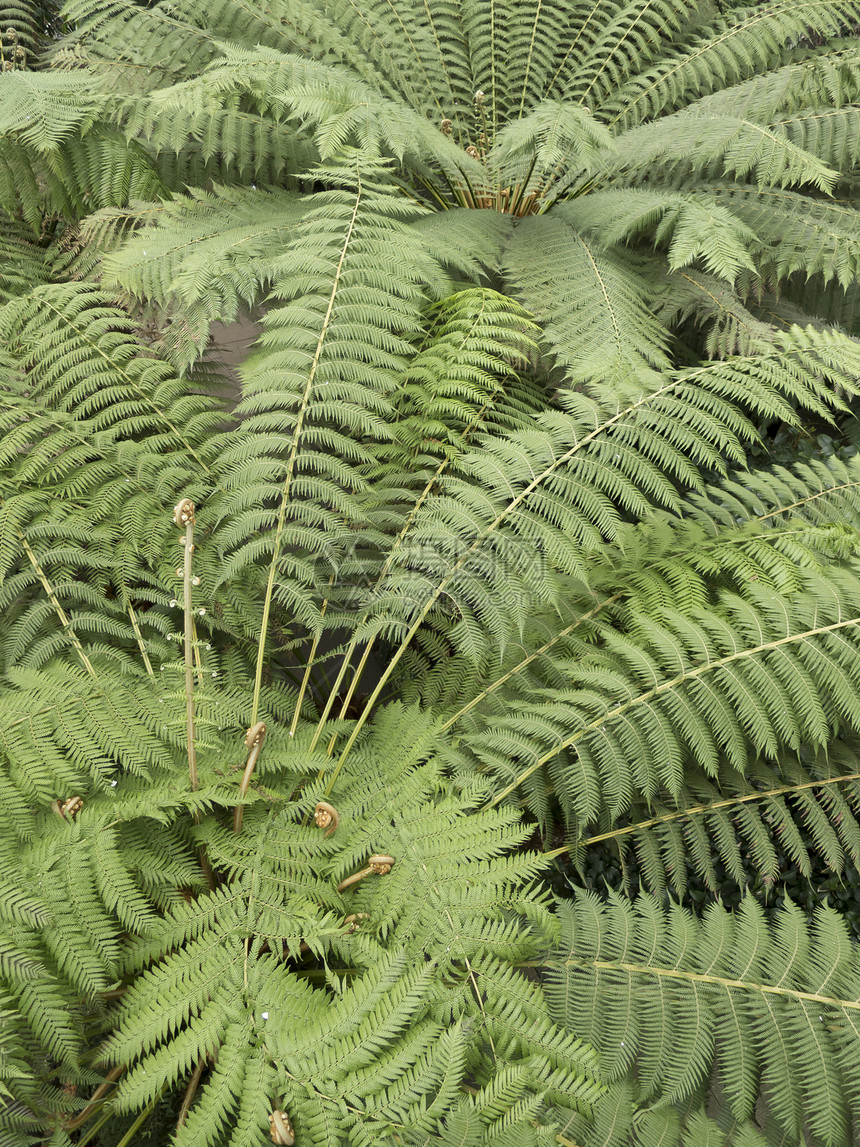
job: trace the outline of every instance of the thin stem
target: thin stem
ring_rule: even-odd
[[[192,572],[194,505],[190,503],[190,514],[185,523],[185,539],[183,561],[183,581],[184,645],[187,747],[190,784],[193,791],[198,788],[198,777],[196,751],[196,738],[194,708],[193,622],[192,615]]]
[[[286,516],[304,423],[310,402],[311,395],[340,284],[347,253],[351,242],[362,198],[362,187],[359,175],[355,203],[340,254],[327,307],[310,368],[296,423],[281,496],[275,536],[275,543],[268,577],[259,637],[251,720],[252,727],[257,723],[270,612]]]
[[[516,185],[514,194],[511,197],[509,204],[509,214],[516,216],[520,206],[524,200],[527,187],[535,168],[537,161],[537,155],[533,156],[527,172],[521,182]]]
[[[358,644],[357,640],[353,638],[345,653],[337,676],[329,692],[327,699],[310,744],[310,752],[314,749],[322,733],[337,698],[337,693],[346,674],[352,657]],[[359,627],[366,619],[367,615],[359,623]]]
[[[76,1147],[83,1147],[94,1138],[105,1123],[112,1117],[113,1112],[109,1109],[103,1113],[101,1117],[78,1141]]]
[[[207,1061],[206,1056],[202,1056],[199,1061],[191,1078],[185,1092],[178,1116],[176,1126],[176,1133],[182,1127],[186,1119],[195,1095]]]
[[[322,633],[322,627],[320,627],[313,640],[306,667],[303,675],[289,732],[290,737],[294,737],[300,715],[302,705]],[[329,601],[327,597],[321,606],[320,621],[324,618]],[[333,572],[328,582],[330,588],[334,578]]]
[[[103,1096],[113,1085],[126,1069],[123,1065],[117,1065],[107,1073],[105,1079],[93,1093],[87,1105],[77,1116],[63,1124],[64,1128],[67,1132],[75,1130],[88,1120],[96,1110],[103,1106]],[[104,992],[102,998],[108,998]]]
[[[255,726],[251,728],[246,739],[246,745],[250,750],[240,786],[239,794],[242,799],[247,793],[253,773],[265,739],[266,731],[266,723],[260,722]],[[239,833],[242,827],[243,817],[243,805],[237,804],[234,811],[234,832]]]
[[[387,574],[416,516],[446,469],[455,457],[451,454],[440,461],[409,513],[374,584],[378,586]],[[340,671],[316,728],[311,745],[311,751],[316,746],[334,703],[337,692],[345,676],[358,642],[354,637],[344,655]],[[375,635],[368,642],[341,707],[340,718],[344,717],[364,670],[368,658],[376,640]],[[481,424],[496,398],[502,393],[501,389],[485,402],[470,425],[463,432],[462,439],[465,443],[476,428]],[[474,331],[486,305],[482,304],[481,309],[475,317],[470,334]],[[359,630],[369,616],[368,610],[357,626]],[[336,737],[332,736],[329,746],[329,756],[333,750]]]
[[[619,705],[578,729],[576,733],[562,741],[517,776],[515,780],[487,803],[485,807],[494,807],[534,773],[561,752],[571,747],[588,733],[600,728],[612,720],[622,716],[632,709],[644,704],[690,680],[698,679],[706,673],[737,661],[779,648],[789,644],[860,624],[860,616],[795,634],[733,653],[706,663],[693,670],[679,675]]]
[[[423,623],[447,583],[447,580],[430,598],[407,633],[403,641],[392,657],[365,705],[332,772],[324,792],[326,796],[330,794],[342,768],[358,736],[369,717],[378,698],[400,660],[410,646],[413,637]]]
[[[860,773],[853,773],[836,777],[784,786],[774,789],[756,792],[711,803],[692,806],[676,812],[669,813],[581,840],[574,846],[566,845],[544,853],[545,858],[553,858],[568,853],[572,847],[587,847],[591,845],[655,827],[662,824],[685,819],[717,810],[791,794],[809,789],[860,780]]]
[[[23,534],[19,534],[21,544],[47,595],[57,615],[79,658],[90,676],[95,678],[97,674],[73,628],[36,556]]]
[[[143,637],[133,608],[129,600],[127,603],[127,609],[136,638],[147,672],[150,677],[154,677],[154,671],[148,655],[146,649]]]

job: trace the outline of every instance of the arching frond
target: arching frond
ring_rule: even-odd
[[[854,811],[858,806],[860,774],[856,746],[837,745],[829,763],[817,762],[810,767],[789,755],[782,755],[776,770],[761,762],[755,763],[743,779],[732,773],[721,774],[716,781],[689,771],[685,783],[686,797],[680,808],[655,801],[649,809],[642,807],[631,813],[630,824],[594,833],[572,846],[571,855],[580,865],[589,848],[600,844],[623,858],[633,849],[640,878],[648,889],[661,893],[670,885],[678,896],[685,896],[690,878],[700,880],[714,894],[730,879],[743,888],[752,880],[769,889],[785,878],[784,863],[793,866],[805,879],[813,878],[813,857],[837,874],[844,873],[847,861],[856,866],[860,857],[860,828]],[[721,866],[718,878],[715,865]]]
[[[250,306],[257,302],[271,279],[272,262],[281,254],[307,207],[296,196],[286,192],[262,195],[238,188],[217,188],[210,192],[176,199],[149,213],[149,223],[104,262],[101,276],[104,284],[116,285],[179,328],[186,348],[180,365],[187,365],[205,349],[213,320],[229,322],[236,318],[241,303]]]
[[[857,16],[857,6],[849,0],[806,0],[800,4],[781,1],[766,8],[741,6],[730,10],[706,27],[692,23],[686,41],[673,43],[663,58],[639,74],[617,83],[606,103],[606,108],[620,124],[632,125],[710,93],[731,83],[738,83],[778,65],[787,47],[811,33],[824,38],[840,34]]]
[[[647,383],[656,377],[656,371],[667,366],[665,329],[654,318],[648,302],[650,284],[635,260],[619,252],[602,250],[560,221],[540,218],[521,222],[505,252],[506,270],[525,304],[542,321],[547,340],[563,366],[571,386],[600,377],[611,386],[616,380],[627,385],[635,378]]]

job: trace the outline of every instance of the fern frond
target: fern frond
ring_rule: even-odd
[[[778,67],[704,96],[688,105],[688,110],[694,114],[742,115],[761,123],[773,124],[803,109],[820,110],[831,108],[850,110],[845,106],[856,103],[860,81],[860,54],[851,38],[827,40],[826,51],[803,56]]]
[[[385,97],[353,78],[349,72],[263,47],[247,50],[226,45],[222,45],[224,57],[197,79],[157,92],[140,103],[129,123],[129,130],[144,133],[156,150],[183,145],[188,135],[204,141],[204,156],[220,151],[228,162],[236,160],[243,144],[242,154],[248,154],[247,141],[241,138],[242,123],[256,119],[260,146],[274,146],[267,140],[271,119],[242,111],[238,97],[244,96],[261,112],[279,111],[275,123],[285,112],[314,127],[313,142],[322,159],[332,159],[346,148],[356,147],[370,154],[385,154],[445,157],[452,169],[469,167],[469,159],[422,116]],[[312,153],[305,151],[297,175],[303,172],[312,161]],[[260,154],[253,156],[255,165],[260,163]]]
[[[574,5],[574,31],[552,78],[552,87],[561,88],[564,98],[591,105],[599,105],[626,79],[643,71],[683,32],[695,10],[688,0],[616,0],[605,7],[588,1]]]
[[[548,967],[552,1013],[595,1042],[607,1078],[622,1078],[637,1062],[637,1093],[643,1099],[682,1100],[708,1081],[715,1067],[727,1106],[740,1122],[750,1118],[762,1091],[772,1096],[771,1110],[784,1135],[797,1140],[805,1123],[815,1144],[842,1141],[858,1106],[857,1081],[843,1053],[857,1029],[858,969],[842,921],[830,908],[819,909],[810,928],[797,908],[787,903],[769,930],[760,908],[747,898],[735,917],[716,904],[698,922],[678,906],[665,912],[643,897],[631,906],[614,897],[606,905],[587,893],[579,893],[574,904],[559,905],[565,939]]]
[[[857,756],[839,747],[829,768],[809,768],[786,754],[780,761],[778,773],[762,762],[755,763],[742,781],[736,774],[721,775],[717,784],[702,775],[688,774],[685,799],[694,802],[675,809],[656,801],[650,812],[641,810],[632,815],[632,823],[593,835],[573,847],[578,864],[585,848],[608,840],[623,858],[629,845],[634,848],[643,880],[650,889],[663,892],[669,883],[683,897],[688,885],[688,868],[713,892],[719,887],[713,863],[718,857],[728,878],[743,887],[749,879],[760,879],[767,889],[784,877],[777,853],[783,853],[804,877],[811,877],[813,853],[837,874],[844,871],[846,860],[857,863],[860,830],[853,810],[857,804]]]
[[[397,636],[398,652],[389,675],[427,617],[438,615],[450,598],[464,623],[492,632],[495,648],[512,638],[518,624],[520,601],[552,601],[553,585],[545,575],[542,554],[555,570],[583,577],[583,551],[615,536],[620,523],[616,506],[629,515],[643,516],[656,502],[672,505],[675,495],[666,479],[668,473],[696,483],[690,463],[718,457],[708,444],[716,418],[722,423],[721,440],[725,451],[727,431],[745,436],[742,417],[723,400],[733,391],[741,401],[751,392],[741,380],[749,370],[760,379],[770,374],[771,352],[721,368],[713,365],[650,391],[637,389],[628,406],[621,408],[571,392],[564,400],[575,414],[545,414],[533,430],[484,442],[482,449],[464,457],[442,493],[428,499],[415,519],[411,541],[394,555],[388,574],[367,601],[372,620],[360,638],[382,631]],[[814,336],[812,340],[824,350],[831,336]],[[819,386],[805,370],[806,385]]]
[[[508,771],[512,755],[532,760],[512,781],[507,792],[566,749],[575,748],[576,759],[553,767],[552,774],[566,808],[586,821],[595,815],[603,798],[616,816],[628,808],[633,791],[652,797],[661,786],[678,797],[686,760],[713,774],[722,753],[740,773],[746,771],[749,744],[775,759],[782,745],[797,748],[804,742],[823,745],[843,722],[855,723],[853,685],[857,619],[851,605],[855,591],[851,582],[845,584],[846,597],[830,613],[823,604],[836,586],[807,588],[811,609],[791,620],[795,604],[750,593],[745,600],[726,598],[727,614],[665,620],[661,626],[649,621],[629,636],[607,635],[605,657],[585,656],[572,671],[570,694],[548,691],[522,707],[520,716],[494,721],[495,729],[480,738],[482,756]],[[662,762],[654,772],[638,768],[643,756]],[[632,691],[628,672],[641,683]]]
[[[574,229],[557,220],[530,219],[520,224],[505,252],[506,269],[524,302],[543,323],[546,337],[567,372],[572,385],[599,377],[609,381],[637,378],[646,383],[656,377],[655,371],[668,366],[665,329],[654,319],[647,302],[650,285],[632,258],[611,251],[599,250]]]
[[[211,192],[179,198],[150,213],[151,221],[105,260],[102,269],[102,283],[121,286],[125,292],[156,310],[166,312],[169,322],[181,327],[188,344],[188,357],[179,365],[186,365],[205,348],[213,320],[229,322],[235,318],[241,304],[254,305],[271,279],[271,262],[282,252],[306,208],[296,197],[286,193],[259,193],[237,189],[217,188]]]
[[[0,213],[0,281],[0,305],[48,280],[46,251],[33,242],[33,234],[16,221]]]
[[[495,136],[494,144],[487,157],[487,164],[492,169],[498,168],[500,182],[518,185],[522,196],[544,193],[544,182],[555,178],[560,168],[572,168],[587,171],[593,169],[600,153],[612,148],[614,142],[606,128],[580,107],[560,102],[543,102],[527,115],[502,127]]]
[[[811,33],[824,38],[837,35],[857,17],[856,5],[847,0],[808,0],[801,4],[779,2],[766,9],[739,7],[729,11],[706,27],[692,22],[688,40],[675,43],[654,65],[616,85],[605,105],[606,110],[617,122],[631,126],[732,83],[738,83],[779,63],[786,46]]]
[[[716,204],[727,209],[755,234],[758,242],[751,247],[760,274],[772,280],[783,279],[798,271],[808,275],[819,275],[825,283],[834,278],[845,288],[856,278],[858,223],[857,212],[841,202],[815,201],[811,203],[795,191],[770,189],[759,191],[717,186],[709,190]]]
[[[19,70],[0,74],[0,135],[12,136],[33,149],[44,152],[54,149],[60,143],[91,123],[99,107],[99,98],[93,91],[93,77],[72,73],[30,73]]]
[[[807,131],[803,131],[803,119],[786,120],[772,126],[741,117],[720,116],[685,110],[627,132],[614,141],[614,149],[606,164],[606,174],[634,185],[659,162],[669,183],[678,178],[688,181],[701,173],[716,170],[722,175],[743,182],[750,176],[759,187],[785,187],[791,184],[809,184],[827,193],[832,192],[840,171],[827,164],[820,152],[828,156],[836,151],[833,145],[824,148],[813,126],[819,122],[812,116]],[[851,131],[851,109],[829,113],[844,131]],[[846,141],[838,153],[843,157],[852,146]],[[821,135],[827,128],[819,126]]]

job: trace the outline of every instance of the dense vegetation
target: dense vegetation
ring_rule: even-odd
[[[802,884],[812,874],[831,883],[860,863],[860,463],[849,444],[860,375],[860,217],[853,206],[860,152],[860,3],[845,0],[548,2],[241,0],[71,0],[65,9],[8,0],[0,10],[0,795],[0,1143],[131,1144],[464,1147],[849,1144],[860,1138],[860,960],[841,916]],[[263,323],[238,398],[211,331],[244,313]]]

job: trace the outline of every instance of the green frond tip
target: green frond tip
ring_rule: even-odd
[[[78,132],[92,122],[101,103],[99,96],[95,93],[93,77],[76,73],[31,73],[22,71],[0,72],[0,136],[10,136],[39,151],[48,152],[73,133]]]

